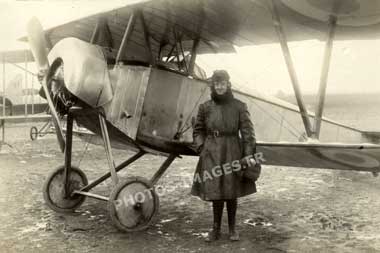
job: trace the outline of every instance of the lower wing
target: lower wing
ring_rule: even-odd
[[[334,169],[343,170],[367,171],[372,172],[380,172],[380,145],[370,144],[353,144],[331,143],[298,143],[282,142],[278,143],[268,142],[258,142],[257,145],[258,152],[262,153],[262,164],[300,167]]]

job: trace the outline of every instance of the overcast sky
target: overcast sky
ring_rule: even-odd
[[[264,93],[275,94],[280,90],[286,93],[292,93],[292,88],[284,61],[278,44],[260,46],[253,46],[241,48],[237,48],[238,54],[220,55],[207,55],[198,57],[199,64],[205,68],[210,75],[213,69],[227,69],[230,73],[235,87],[246,90],[254,89]],[[128,0],[100,1],[71,1],[67,0],[57,1],[32,1],[0,0],[0,30],[1,34],[0,41],[0,51],[28,47],[23,43],[17,42],[16,38],[26,34],[25,29],[27,21],[33,16],[37,16],[45,28],[53,26],[97,12],[122,6]],[[338,42],[334,43],[333,58],[331,65],[327,93],[380,92],[380,40],[370,41],[350,41]],[[290,42],[291,50],[303,93],[315,93],[318,87],[324,47],[324,43],[319,41]]]

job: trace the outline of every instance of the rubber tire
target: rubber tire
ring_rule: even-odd
[[[150,181],[145,178],[136,176],[138,177],[129,177],[125,179],[121,182],[117,184],[111,192],[108,203],[108,208],[111,220],[116,227],[120,230],[124,232],[135,232],[144,230],[154,223],[159,212],[159,198],[152,186]],[[131,184],[136,182],[145,185],[147,189],[151,189],[150,191],[152,195],[154,203],[154,209],[153,213],[147,222],[140,224],[136,227],[131,228],[126,226],[120,222],[114,202],[117,198],[119,193],[127,186]]]
[[[85,198],[85,196],[81,195],[80,196],[76,196],[68,200],[74,200],[74,203],[67,207],[59,206],[51,199],[50,192],[50,186],[52,182],[58,175],[63,174],[64,170],[64,165],[60,166],[53,171],[48,177],[45,182],[43,188],[43,197],[47,206],[48,206],[53,210],[60,213],[67,213],[72,212],[76,209],[84,202]],[[78,168],[73,166],[72,167],[71,176],[73,172],[80,176],[82,182],[79,183],[81,183],[81,187],[88,185],[88,180],[84,172]],[[76,189],[71,189],[74,190],[78,190]]]
[[[38,137],[38,129],[34,126],[30,128],[30,137],[32,141],[36,140]]]

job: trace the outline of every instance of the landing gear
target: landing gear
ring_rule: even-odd
[[[30,137],[32,141],[36,140],[38,137],[42,137],[46,135],[47,134],[55,132],[51,130],[52,126],[52,122],[51,121],[47,121],[38,131],[38,128],[36,126],[32,126],[30,129]]]
[[[99,114],[99,128],[102,134],[106,154],[110,171],[92,182],[88,184],[85,174],[78,168],[71,166],[72,136],[72,131],[74,115],[79,115],[85,111],[81,108],[76,108],[72,107],[69,111],[67,118],[67,127],[65,147],[65,165],[58,168],[48,177],[44,187],[44,198],[48,206],[55,211],[60,212],[67,212],[72,211],[79,207],[85,199],[85,197],[89,197],[108,202],[108,208],[111,219],[115,226],[122,231],[127,232],[141,231],[149,227],[153,222],[159,210],[159,199],[158,195],[155,191],[154,186],[177,156],[176,154],[170,154],[150,180],[140,177],[129,177],[125,179],[119,179],[117,172],[123,169],[144,155],[145,151],[140,148],[140,151],[124,162],[116,167],[111,150],[111,145],[107,127],[107,123],[103,115]],[[113,188],[109,197],[103,196],[88,192],[93,188],[109,178],[112,179]]]

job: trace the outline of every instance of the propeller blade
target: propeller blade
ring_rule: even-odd
[[[49,65],[47,54],[47,45],[44,33],[42,26],[37,18],[33,17],[28,23],[27,27],[28,39],[30,47],[40,73],[44,73],[43,80],[42,78],[41,84],[45,94],[52,117],[53,123],[55,127],[57,137],[61,151],[64,152],[65,148],[65,141],[61,124],[51,96],[47,86],[47,72]]]
[[[53,123],[55,128],[58,141],[61,151],[64,152],[65,148],[65,139],[63,133],[62,127],[60,122],[58,114],[55,108],[51,97],[47,86],[47,77],[46,75],[41,83],[44,91],[46,95],[46,97],[50,110],[52,117]]]
[[[47,54],[47,44],[43,29],[41,24],[37,18],[33,17],[28,23],[27,25],[28,41],[30,45],[31,50],[39,70],[47,70],[49,66]]]

